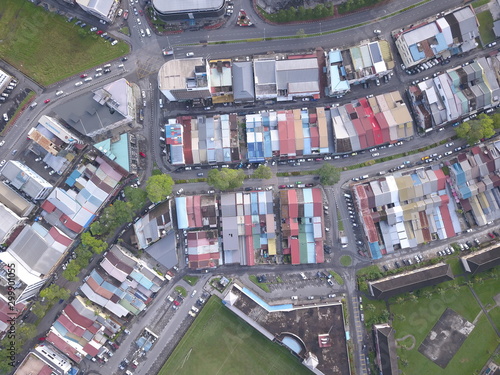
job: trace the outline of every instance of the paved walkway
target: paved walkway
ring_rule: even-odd
[[[469,288],[474,297],[481,308],[482,311],[486,316],[492,327],[495,331],[498,337],[499,336],[500,338],[500,331],[494,322],[489,315],[487,311],[477,295],[472,287],[469,286]]]

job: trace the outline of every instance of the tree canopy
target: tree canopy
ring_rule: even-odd
[[[166,199],[166,197],[172,193],[172,189],[174,182],[171,176],[164,174],[159,175],[154,175],[149,178],[146,183],[146,190],[147,196],[151,202],[155,203],[160,202]]]
[[[108,244],[104,241],[98,239],[92,236],[89,232],[86,232],[81,235],[81,242],[84,247],[87,247],[91,249],[94,253],[99,254],[106,250],[108,246]]]
[[[147,195],[146,191],[140,188],[134,188],[130,186],[126,186],[124,190],[124,193],[127,200],[131,205],[133,210],[136,211],[142,208],[147,202]]]
[[[64,299],[64,300],[68,299],[70,295],[70,291],[68,289],[62,288],[55,284],[53,284],[45,288],[40,291],[40,296],[47,299],[49,303],[51,303],[56,301],[60,299]]]
[[[340,169],[328,163],[324,163],[321,168],[317,170],[319,177],[320,175],[320,180],[321,184],[326,185],[333,185],[337,183],[339,181],[340,177]]]
[[[484,138],[488,138],[492,137],[495,133],[494,128],[494,118],[491,117],[484,114],[481,114],[475,119],[461,123],[456,129],[456,133],[458,137],[467,140],[468,144],[473,144],[479,141]]]
[[[255,171],[252,176],[253,178],[260,179],[268,179],[272,178],[273,174],[270,167],[263,165],[259,165],[259,166]]]
[[[223,170],[213,169],[208,172],[207,183],[215,188],[223,191],[237,188],[241,187],[245,178],[245,173],[241,169],[237,170],[226,168],[221,169]]]

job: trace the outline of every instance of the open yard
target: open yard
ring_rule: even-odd
[[[399,367],[406,375],[429,374],[472,374],[476,370],[482,368],[498,344],[498,337],[486,317],[482,315],[475,321],[480,311],[480,307],[473,296],[469,288],[465,283],[460,283],[460,288],[452,287],[456,281],[439,284],[438,286],[425,288],[414,293],[414,296],[407,294],[389,300],[389,309],[393,319],[393,326],[396,331],[396,339],[399,344],[397,351],[399,358]],[[430,331],[438,321],[446,308],[450,308],[466,320],[474,323],[475,327],[445,368],[440,367],[420,353],[418,349]],[[499,291],[499,284],[498,279],[489,278],[490,274],[485,272],[482,283],[475,282],[472,286],[483,303],[490,306],[494,305],[493,296]],[[386,306],[380,301],[373,301],[365,300],[365,321],[380,314]],[[491,311],[491,317],[497,323],[500,318],[500,306]],[[367,310],[367,304],[371,304],[375,307],[375,311]]]
[[[283,347],[271,342],[225,307],[217,297],[211,297],[201,312],[178,345],[159,373],[160,375],[173,374],[177,375],[202,373],[207,375],[226,374],[257,374],[290,375],[310,374],[309,370],[305,367]]]
[[[482,41],[485,45],[495,40],[495,36],[493,30],[493,18],[491,12],[488,10],[477,14],[477,16],[479,23],[479,30]]]
[[[129,46],[123,41],[114,46],[90,31],[90,25],[83,28],[74,25],[75,19],[71,24],[67,22],[66,18],[48,11],[27,1],[11,0],[1,0],[0,5],[0,33],[1,37],[0,50],[0,57],[42,85],[48,85],[123,55],[129,52]]]

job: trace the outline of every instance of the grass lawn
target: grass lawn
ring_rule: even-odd
[[[475,0],[477,1],[473,1],[471,5],[474,7],[472,8],[477,8],[488,3],[489,3],[490,0]]]
[[[184,297],[188,296],[187,295],[187,293],[186,289],[181,286],[176,286],[174,289],[175,291]]]
[[[446,263],[450,264],[452,271],[452,272],[455,276],[461,274],[463,274],[465,272],[460,260],[458,256],[452,255],[454,256],[444,259]]]
[[[187,282],[188,284],[192,286],[196,285],[196,284],[199,279],[199,277],[195,276],[191,276],[187,275],[183,277],[183,280]]]
[[[342,266],[350,266],[352,263],[352,258],[350,256],[346,255],[345,255],[340,258],[340,262]]]
[[[477,323],[476,327],[447,367],[444,370],[418,352],[418,348],[447,307],[451,308],[468,320],[472,322],[481,309],[473,297],[467,286],[462,286],[458,291],[448,290],[442,295],[436,292],[429,298],[420,295],[417,301],[411,301],[407,300],[403,303],[396,303],[396,299],[391,300],[390,312],[395,315],[399,314],[405,316],[405,320],[394,319],[393,324],[396,331],[396,339],[409,335],[413,335],[416,341],[415,346],[412,350],[397,348],[399,357],[408,361],[409,365],[405,368],[400,361],[400,366],[406,375],[417,374],[444,374],[473,373],[474,370],[482,367],[488,357],[487,350],[493,350],[496,346],[496,336],[487,320],[483,315]],[[424,290],[432,290],[431,287]],[[404,343],[409,344],[408,339]],[[485,335],[484,340],[480,339]]]
[[[500,279],[488,278],[488,272],[484,276],[484,281],[482,284],[476,283],[473,284],[473,288],[480,300],[486,308],[495,304],[495,302],[493,299],[494,296],[500,293]]]
[[[491,12],[487,10],[476,15],[479,21],[479,30],[482,42],[485,44],[489,43],[495,40],[495,36],[493,32],[493,18]]]
[[[293,375],[310,374],[312,373],[284,348],[270,341],[226,308],[217,297],[211,297],[188,331],[160,371],[159,375],[175,374],[180,375],[189,375],[202,373],[206,375],[239,374],[254,374]]]
[[[257,277],[254,275],[250,275],[249,277],[250,281],[251,281],[264,291],[268,293],[270,292],[269,285],[268,287],[267,283],[262,283],[258,282]]]
[[[500,306],[499,308],[498,306],[488,312],[493,321],[495,325],[499,330],[500,328]]]
[[[27,1],[11,0],[1,0],[0,5],[0,33],[2,41],[0,45],[0,57],[42,85],[48,85],[123,55],[129,52],[129,46],[123,41],[114,46],[89,31],[89,26],[83,29],[71,23],[66,22],[66,18],[46,11],[42,8]]]
[[[330,270],[329,272],[333,277],[335,279],[336,283],[340,285],[344,285],[344,281],[340,275],[334,271]]]

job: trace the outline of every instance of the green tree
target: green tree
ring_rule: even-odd
[[[132,203],[118,200],[110,207],[110,212],[112,219],[112,223],[115,228],[120,226],[131,221],[133,217]]]
[[[252,176],[253,178],[260,179],[268,179],[272,178],[273,174],[270,167],[263,165],[259,165],[259,166],[255,171]]]
[[[70,291],[66,288],[62,288],[55,284],[53,284],[45,288],[40,291],[40,297],[45,298],[49,301],[47,302],[52,302],[56,301],[60,299],[64,299],[64,300],[68,299],[70,295]]]
[[[493,127],[496,129],[500,128],[500,113],[496,113],[491,116],[491,117],[493,121]]]
[[[89,248],[81,246],[79,246],[75,249],[76,259],[71,262],[70,264],[74,262],[79,266],[77,267],[83,268],[87,266],[93,254],[93,253]]]
[[[130,186],[128,186],[124,189],[124,193],[127,200],[132,205],[132,209],[135,211],[140,210],[147,202],[147,194],[145,190],[138,188],[133,188]]]
[[[328,163],[324,163],[321,168],[317,170],[319,177],[320,175],[320,180],[321,184],[326,185],[333,185],[337,183],[339,181],[340,177],[340,169],[335,167],[332,165]]]
[[[10,373],[13,369],[11,365],[9,364],[11,363],[10,352],[9,350],[0,350],[0,374],[6,374]],[[10,339],[6,338],[0,342],[0,345],[2,349],[6,349],[10,347]]]
[[[70,262],[66,269],[66,270],[63,271],[62,276],[67,280],[71,282],[75,282],[79,281],[79,279],[77,275],[80,273],[81,269],[77,264],[76,262]]]
[[[106,249],[108,245],[105,241],[100,240],[94,237],[88,232],[84,232],[81,236],[81,242],[84,247],[87,247],[91,249],[94,253],[99,254],[106,250]]]
[[[33,313],[40,319],[44,317],[49,307],[48,305],[44,304],[43,304],[39,301],[38,301],[33,305],[32,312]]]
[[[375,306],[372,304],[368,304],[365,306],[366,310],[371,312],[375,311]]]
[[[493,123],[494,125],[494,120],[490,117],[484,114],[480,114],[476,119],[470,121],[462,122],[459,126],[455,128],[457,136],[460,138],[467,140],[468,143],[473,144],[479,141],[484,138],[488,138],[492,137],[495,133]]]
[[[223,170],[213,169],[208,172],[207,183],[215,188],[223,191],[237,188],[241,187],[245,178],[245,173],[241,169],[237,170],[226,168],[221,169]]]
[[[97,236],[109,234],[109,229],[107,226],[102,224],[101,222],[96,220],[90,226],[90,230],[92,234]]]
[[[172,189],[174,182],[171,176],[164,174],[159,175],[154,175],[149,178],[146,183],[146,192],[149,199],[152,203],[160,202],[166,199],[166,197],[172,193]]]

